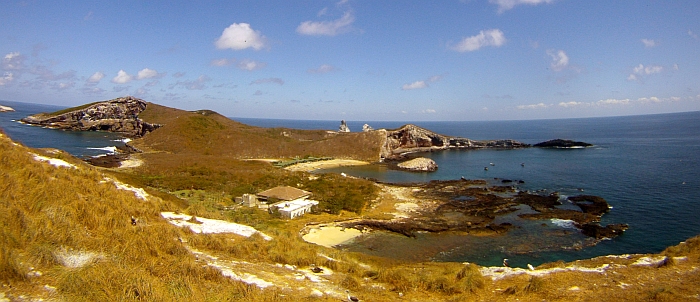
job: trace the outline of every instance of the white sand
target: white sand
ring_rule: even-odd
[[[488,277],[495,281],[506,277],[524,274],[532,276],[544,276],[553,273],[571,271],[594,273],[604,273],[607,269],[611,268],[611,264],[604,264],[600,266],[592,268],[577,266],[575,265],[562,268],[558,267],[546,269],[540,269],[530,270],[521,268],[501,267],[483,267],[479,270],[483,276]]]
[[[76,166],[65,161],[60,159],[50,158],[34,154],[34,159],[38,161],[42,161],[47,162],[52,165],[56,167],[76,168]]]
[[[136,197],[145,201],[147,201],[149,196],[150,196],[143,188],[139,188],[133,187],[127,184],[122,183],[117,180],[105,177],[105,182],[110,182],[114,183],[117,188],[121,190],[125,190],[133,192]]]
[[[196,217],[197,223],[188,222],[193,216],[182,214],[176,214],[172,212],[161,212],[161,216],[168,220],[172,224],[182,227],[189,227],[194,233],[232,233],[247,237],[249,237],[258,232],[265,240],[271,240],[273,238],[259,231],[252,227],[225,221],[221,220],[211,219]]]
[[[327,247],[332,247],[349,241],[363,234],[361,231],[356,229],[333,226],[323,226],[325,227],[314,228],[310,229],[308,234],[307,234],[302,237],[305,241]]]
[[[120,164],[119,168],[133,168],[141,166],[143,163],[143,161],[139,159],[130,159],[132,158],[125,160],[120,162]]]
[[[286,170],[295,171],[301,171],[310,172],[319,169],[326,169],[347,166],[367,165],[370,162],[356,160],[344,159],[330,159],[332,160],[317,161],[315,162],[301,163],[285,167]]]

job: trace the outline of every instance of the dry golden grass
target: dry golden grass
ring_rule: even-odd
[[[289,157],[306,155],[360,158],[376,156],[375,144],[370,134],[326,136],[325,132],[255,128],[231,121],[213,112],[187,112],[150,104],[142,118],[166,126],[136,142],[146,153],[141,155],[145,165],[127,171],[99,170],[82,164],[65,153],[47,154],[78,165],[78,169],[58,168],[34,160],[28,152],[40,152],[12,144],[5,136],[0,138],[0,291],[11,297],[53,298],[68,301],[286,301],[338,301],[333,297],[316,298],[295,289],[277,285],[263,290],[228,278],[193,255],[191,248],[222,259],[246,262],[259,269],[284,264],[303,268],[315,265],[333,270],[326,282],[343,293],[345,288],[367,301],[680,301],[698,299],[700,284],[700,236],[662,252],[672,258],[657,267],[631,265],[640,255],[627,258],[599,258],[571,263],[560,262],[544,265],[540,269],[576,265],[591,268],[607,265],[612,268],[603,273],[572,271],[533,276],[521,274],[494,281],[473,264],[447,263],[409,263],[341,251],[309,244],[301,239],[298,232],[308,223],[321,223],[350,218],[367,211],[367,205],[378,196],[377,187],[370,182],[326,175],[311,180],[308,174],[277,169],[266,163],[241,161],[245,157]],[[267,189],[277,185],[297,186],[315,193],[325,204],[321,213],[307,215],[295,220],[277,219],[258,209],[232,208],[232,197]],[[223,234],[197,234],[170,225],[158,214],[164,210],[185,212],[199,217],[216,218],[253,226],[274,238],[268,242],[257,234],[248,238]],[[104,180],[104,174],[135,186],[147,188],[153,198],[144,201]],[[379,215],[392,209],[399,199],[386,197],[389,203],[379,205],[369,214]],[[90,255],[77,266],[65,258]],[[139,218],[136,226],[131,225],[130,216]],[[360,147],[356,153],[348,152],[349,146]]]
[[[0,140],[0,281],[4,294],[16,297],[28,293],[40,297],[58,296],[69,301],[108,301],[137,299],[144,301],[240,301],[272,301],[281,298],[276,291],[262,291],[224,277],[215,269],[201,266],[184,246],[175,239],[183,235],[183,231],[172,226],[160,218],[159,211],[164,206],[158,197],[146,201],[136,198],[132,192],[118,189],[112,182],[104,182],[104,174],[86,165],[78,164],[78,168],[56,167],[34,160],[28,148],[15,146],[4,135]],[[64,262],[87,253],[94,256],[76,267]],[[138,217],[138,225],[132,226],[130,216]],[[55,290],[45,290],[44,284],[52,286]]]
[[[345,158],[371,161],[378,161],[380,144],[382,140],[381,134],[377,132],[364,132],[329,134],[322,130],[301,130],[282,128],[263,128],[244,125],[211,111],[189,112],[149,103],[147,109],[138,116],[147,122],[165,125],[163,127],[147,135],[136,146],[174,153],[195,152],[199,155],[210,155],[241,159],[264,158],[324,157]]]

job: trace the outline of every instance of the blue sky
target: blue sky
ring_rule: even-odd
[[[231,117],[343,120],[389,120],[406,121],[539,119],[627,115],[700,110],[700,1],[513,0],[374,1],[364,0],[320,1],[25,1],[0,1],[0,100],[72,106],[129,95],[167,106],[189,110],[210,109]]]

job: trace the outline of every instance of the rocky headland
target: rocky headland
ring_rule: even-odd
[[[466,149],[497,148],[510,149],[531,147],[529,144],[524,143],[513,140],[491,140],[481,141],[464,138],[442,135],[415,125],[409,124],[394,130],[376,130],[386,132],[386,139],[380,151],[380,158],[383,160],[394,160],[403,158],[406,154],[418,152],[434,151],[452,149]]]
[[[0,105],[0,112],[10,112],[15,111],[14,109],[8,106],[6,106]]]
[[[106,101],[90,104],[85,107],[77,107],[76,109],[65,112],[61,111],[54,114],[41,113],[24,118],[20,121],[29,124],[58,129],[76,131],[106,131],[119,133],[131,137],[141,137],[161,126],[145,122],[138,117],[140,113],[146,109],[147,104],[144,100],[129,96]]]

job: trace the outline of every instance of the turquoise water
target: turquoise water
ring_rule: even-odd
[[[437,179],[489,179],[498,178],[524,180],[518,189],[556,191],[564,195],[593,194],[604,198],[614,207],[611,212],[603,216],[601,224],[625,223],[631,226],[624,235],[589,246],[592,242],[579,234],[577,230],[556,225],[550,221],[526,222],[506,236],[492,237],[422,234],[415,239],[379,233],[363,238],[343,248],[350,250],[405,259],[447,261],[467,261],[487,265],[499,265],[504,257],[513,265],[524,267],[528,263],[536,264],[559,260],[572,260],[610,254],[639,253],[655,253],[700,233],[700,112],[620,117],[554,120],[470,122],[419,122],[415,124],[442,134],[478,139],[513,139],[532,144],[556,138],[586,141],[596,146],[584,149],[547,149],[444,151],[420,154],[436,161],[440,168],[435,173],[413,173],[391,170],[378,166],[344,167],[326,171],[377,179],[386,182],[421,182]],[[337,130],[338,121],[306,121],[237,119],[256,126],[281,126],[293,128]],[[348,121],[350,129],[358,132],[365,122],[376,128],[396,128],[406,123]]]

